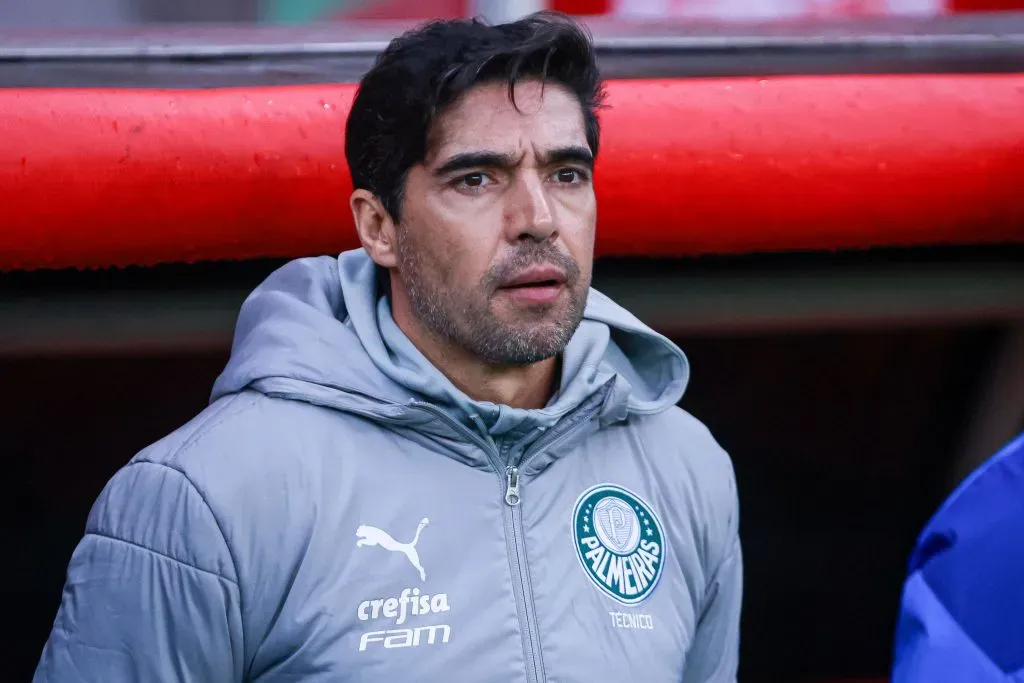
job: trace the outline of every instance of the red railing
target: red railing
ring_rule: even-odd
[[[1024,241],[1024,74],[996,75],[801,77],[621,81],[609,83],[610,108],[603,113],[604,137],[596,175],[599,200],[598,254],[675,256],[700,253]],[[0,90],[0,269],[95,267],[336,252],[357,245],[346,200],[351,188],[343,153],[344,122],[354,86],[305,86],[231,90]]]

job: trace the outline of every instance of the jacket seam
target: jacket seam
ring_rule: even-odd
[[[254,400],[235,411],[228,412],[243,395],[237,394],[217,411],[195,429],[191,435],[175,450],[169,454],[169,459],[175,459],[185,454],[201,442],[210,431],[255,404]],[[168,469],[179,474],[197,494],[210,514],[220,534],[232,564],[236,579],[240,579],[238,562],[235,553],[230,544],[224,531],[224,526],[203,492],[182,468],[165,462],[159,462],[141,457],[128,465],[149,464]]]
[[[136,548],[158,557],[166,559],[184,567],[216,578],[237,586],[237,581],[221,575],[213,571],[202,568],[174,557],[168,554],[160,552],[142,544],[125,539],[115,535],[97,531],[90,531],[85,534],[86,537],[94,537],[106,539],[132,547]]]
[[[140,465],[150,465],[173,472],[182,477],[189,486],[198,496],[209,513],[219,534],[230,559],[236,578],[222,577],[239,585],[239,579],[238,566],[234,554],[225,534],[222,525],[202,492],[182,469],[164,463],[143,459],[130,462],[126,467],[132,467]],[[183,452],[178,450],[176,454]],[[178,560],[184,564],[188,563]]]
[[[224,531],[224,525],[213,509],[203,492],[181,467],[142,458],[128,464],[150,464],[177,472],[197,494],[209,512],[220,534],[235,574],[234,582],[238,589],[239,614],[243,617],[243,627],[241,631],[241,652],[246,653],[246,640],[244,622],[246,603],[245,593],[241,585],[241,578],[237,556]],[[244,395],[240,392],[227,401],[225,405],[196,427],[192,434],[176,449],[168,457],[174,459],[186,453],[201,442],[213,429],[255,405],[255,398],[233,411],[228,412]]]

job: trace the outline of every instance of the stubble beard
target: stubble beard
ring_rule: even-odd
[[[486,363],[512,365],[528,365],[548,359],[560,353],[568,343],[583,318],[589,283],[581,283],[580,269],[576,263],[549,243],[528,242],[512,257],[499,264],[472,290],[462,291],[442,285],[443,275],[424,267],[422,253],[399,229],[396,248],[399,267],[413,313],[422,324],[440,338],[466,350]],[[515,321],[508,321],[497,315],[491,307],[491,298],[497,284],[526,267],[538,263],[552,263],[566,272],[565,292],[568,300],[562,309],[557,303],[549,307],[538,307]],[[555,317],[557,310],[565,311]]]

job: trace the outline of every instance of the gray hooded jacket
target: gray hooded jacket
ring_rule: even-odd
[[[395,325],[366,253],[361,250],[295,261],[274,272],[242,305],[229,364],[215,384],[209,407],[189,423],[140,453],[110,480],[91,511],[84,537],[72,556],[59,612],[36,673],[35,682],[283,682],[564,683],[627,680],[661,683],[729,682],[736,678],[742,568],[734,474],[728,457],[699,422],[676,406],[688,380],[688,365],[682,351],[596,291],[590,291],[585,318],[564,352],[560,390],[543,410],[523,410],[472,400],[432,367]]]

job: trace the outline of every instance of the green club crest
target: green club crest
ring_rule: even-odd
[[[583,569],[594,584],[610,597],[624,604],[630,605],[642,602],[652,593],[662,574],[665,543],[661,524],[651,508],[638,496],[625,488],[610,484],[602,484],[588,489],[578,499],[573,512],[573,530],[576,553]]]

